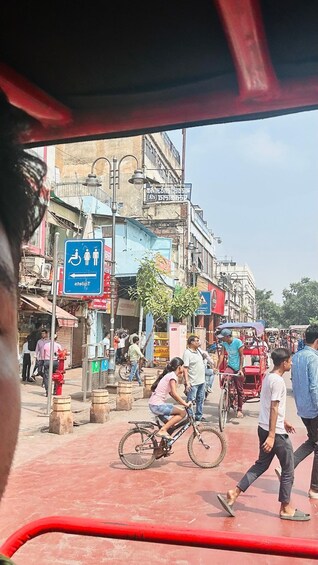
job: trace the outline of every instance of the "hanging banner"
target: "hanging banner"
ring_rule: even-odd
[[[209,283],[209,290],[211,293],[211,313],[214,314],[220,315],[224,315],[225,299],[225,291],[222,289],[211,283]]]

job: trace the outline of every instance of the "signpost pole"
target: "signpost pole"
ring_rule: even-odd
[[[115,328],[115,302],[116,280],[115,276],[116,256],[116,248],[115,244],[116,236],[116,217],[117,209],[116,194],[118,169],[117,166],[117,159],[113,157],[113,161],[111,169],[112,204],[112,237],[111,260],[110,292],[110,340],[109,363],[107,383],[111,385],[115,383],[115,350],[114,346]]]
[[[53,292],[51,325],[50,346],[49,374],[48,381],[47,413],[48,416],[50,413],[52,398],[52,378],[53,370],[54,348],[54,344],[56,324],[56,313],[57,291],[58,269],[58,250],[59,232],[56,232],[55,235],[54,246],[53,269]]]

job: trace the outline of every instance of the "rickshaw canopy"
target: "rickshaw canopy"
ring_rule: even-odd
[[[28,146],[71,141],[108,138],[201,125],[263,118],[318,108],[318,2],[314,0],[203,0],[197,2],[180,0],[145,3],[140,0],[102,3],[94,0],[88,3],[81,0],[24,3],[12,0],[3,4],[2,12],[0,84],[12,104],[25,110],[31,119],[24,140]]]
[[[218,326],[216,330],[229,329],[254,329],[257,336],[257,337],[261,337],[264,333],[264,327],[262,323],[258,322],[230,322],[228,323],[224,323]]]

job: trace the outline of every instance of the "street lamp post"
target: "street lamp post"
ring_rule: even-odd
[[[198,271],[197,263],[195,259],[195,255],[200,255],[201,253],[197,247],[196,248],[193,242],[189,242],[187,248],[191,253],[191,286],[194,287],[196,286],[196,275]],[[195,311],[192,316],[192,332],[195,332],[195,322],[196,316]]]
[[[115,328],[115,312],[116,290],[116,280],[115,276],[116,260],[116,224],[117,202],[116,194],[119,183],[120,166],[124,159],[129,158],[133,158],[139,167],[137,158],[134,155],[128,154],[122,157],[119,161],[113,157],[111,161],[105,156],[95,159],[91,167],[91,172],[83,184],[91,188],[98,188],[103,184],[98,180],[94,170],[96,163],[101,160],[104,160],[108,163],[110,172],[109,181],[109,187],[112,192],[112,202],[111,206],[112,220],[111,241],[112,239],[111,258],[110,289],[110,338],[109,361],[108,377],[107,378],[108,384],[115,384],[115,350],[114,346]],[[129,181],[135,185],[143,185],[145,181],[143,171],[137,168]]]

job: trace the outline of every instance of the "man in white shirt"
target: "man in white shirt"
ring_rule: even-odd
[[[28,347],[28,343],[27,339],[23,345],[23,346],[21,354],[22,364],[22,382],[34,382],[34,378],[30,378],[31,360],[31,357],[30,352]]]
[[[277,456],[281,464],[281,474],[279,495],[280,509],[280,518],[285,520],[298,521],[306,521],[310,520],[310,515],[294,508],[290,503],[291,492],[294,478],[294,463],[293,448],[288,433],[294,433],[296,429],[285,420],[286,396],[286,386],[282,375],[291,368],[292,362],[290,350],[284,348],[276,348],[271,355],[274,365],[272,373],[267,374],[263,382],[260,399],[260,407],[258,431],[259,443],[259,458],[250,468],[234,489],[228,491],[225,498],[221,494],[217,495],[219,501],[228,514],[233,517],[235,516],[233,506],[239,495],[247,490],[252,483],[268,469],[275,455]]]
[[[203,357],[200,351],[200,339],[195,335],[191,335],[187,342],[188,346],[183,355],[184,367],[185,389],[187,396],[187,401],[192,403],[195,399],[195,419],[198,421],[205,421],[203,414],[203,405],[205,397],[205,366]]]

